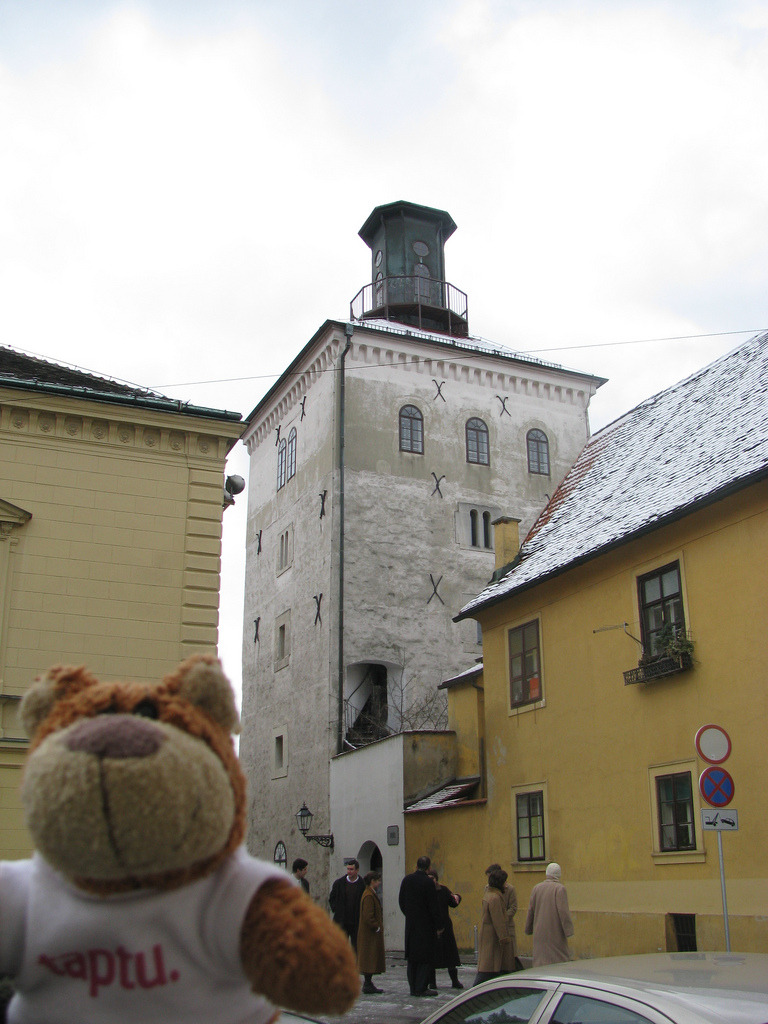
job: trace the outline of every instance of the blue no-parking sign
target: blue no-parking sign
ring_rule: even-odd
[[[702,772],[699,781],[699,787],[701,795],[710,806],[719,808],[727,806],[733,798],[735,789],[733,780],[729,773],[722,767],[712,765]]]

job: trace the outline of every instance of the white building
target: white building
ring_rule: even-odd
[[[454,623],[451,618],[486,585],[494,569],[493,520],[503,516],[519,519],[524,534],[574,461],[588,437],[588,404],[603,379],[524,357],[468,335],[466,295],[445,281],[443,245],[456,227],[448,213],[400,202],[375,209],[359,233],[372,249],[372,280],[352,301],[349,321],[326,320],[252,412],[243,438],[250,454],[241,758],[249,777],[252,811],[249,847],[262,858],[309,859],[313,894],[324,900],[345,856],[358,856],[362,870],[383,865],[385,891],[394,892],[404,871],[397,832],[402,833],[403,800],[428,792],[436,777],[430,757],[404,773],[401,742],[386,741],[362,755],[344,753],[392,734],[441,724],[434,714],[421,721],[415,715],[424,697],[434,698],[440,681],[470,667],[481,652],[475,622]],[[311,833],[334,838],[334,850],[304,841],[295,816],[305,803],[315,815]]]

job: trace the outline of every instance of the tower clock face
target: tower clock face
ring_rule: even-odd
[[[380,249],[376,251],[374,263],[375,261],[375,267],[380,267],[382,262],[383,256],[382,250]]]

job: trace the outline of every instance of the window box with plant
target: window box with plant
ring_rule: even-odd
[[[685,630],[668,623],[663,626],[655,635],[652,649],[643,651],[636,669],[632,669],[624,673],[625,684],[644,682],[686,671],[693,667],[693,656],[694,644]]]

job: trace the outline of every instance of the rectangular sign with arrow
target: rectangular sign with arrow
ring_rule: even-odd
[[[738,831],[739,827],[738,820],[738,811],[730,808],[724,809],[718,809],[710,808],[701,810],[702,824],[703,830],[716,831],[720,832],[727,831]]]

